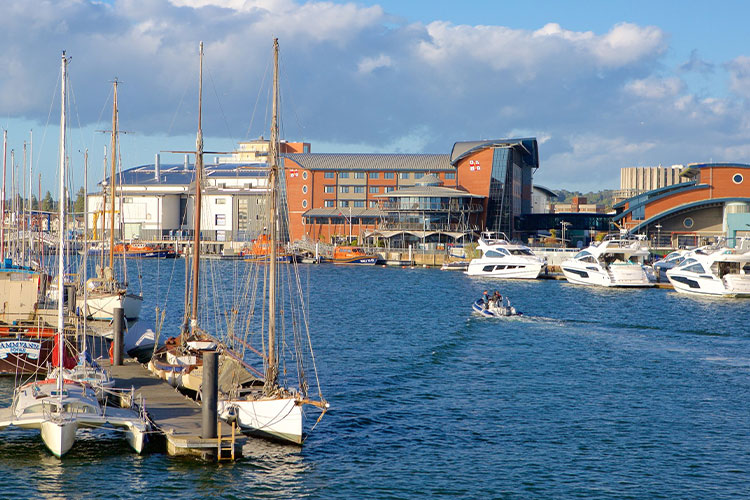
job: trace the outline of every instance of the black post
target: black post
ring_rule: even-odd
[[[206,439],[217,438],[217,426],[218,412],[217,408],[218,400],[218,353],[215,351],[203,351],[203,364],[202,393],[201,397],[202,403],[202,438]]]
[[[124,322],[124,310],[121,308],[114,308],[113,313],[113,366],[121,366],[123,363],[123,344]]]
[[[67,302],[68,311],[71,315],[76,313],[76,285],[65,285],[66,302]]]

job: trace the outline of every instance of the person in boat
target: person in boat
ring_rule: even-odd
[[[483,298],[484,306],[485,309],[489,309],[490,303],[490,297],[487,290],[485,290],[483,294]]]
[[[498,306],[502,305],[502,301],[503,299],[501,294],[496,290],[495,289],[493,296],[496,306]]]

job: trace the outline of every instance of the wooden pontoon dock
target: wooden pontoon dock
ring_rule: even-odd
[[[147,414],[158,432],[165,436],[167,452],[171,456],[191,455],[209,459],[226,460],[240,457],[245,438],[239,431],[226,423],[218,422],[217,433],[219,438],[202,439],[202,408],[196,401],[182,394],[163,380],[157,377],[135,360],[125,359],[122,366],[110,366],[109,360],[103,361],[103,365],[110,369],[116,387],[122,389],[133,388],[136,401],[144,401]]]

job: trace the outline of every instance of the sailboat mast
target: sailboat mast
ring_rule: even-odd
[[[198,289],[200,258],[201,203],[201,199],[203,168],[203,145],[202,122],[202,84],[203,62],[203,42],[200,42],[199,51],[199,91],[198,128],[196,140],[195,181],[194,226],[192,273],[192,290],[191,319],[190,323],[191,331],[194,334],[197,327],[198,303]]]
[[[276,390],[278,374],[278,361],[276,357],[276,289],[277,259],[277,205],[279,146],[278,126],[278,38],[273,39],[274,72],[272,102],[272,119],[269,148],[270,158],[269,187],[270,191],[269,196],[270,253],[269,272],[269,318],[268,341],[268,364],[265,377],[264,391],[268,394]]]
[[[64,365],[64,318],[63,313],[64,291],[64,282],[63,277],[64,273],[65,247],[65,178],[66,156],[66,85],[67,79],[65,50],[62,54],[62,67],[60,141],[59,176],[59,191],[58,214],[59,218],[58,229],[59,240],[58,245],[58,308],[57,312],[58,326],[58,365],[60,369],[57,381],[58,390],[61,395],[63,378],[61,369]]]
[[[109,267],[114,272],[114,242],[115,220],[115,195],[116,184],[115,180],[116,176],[116,162],[117,120],[117,88],[118,82],[116,78],[113,83],[114,87],[112,125],[111,148],[111,167],[110,188],[111,196],[110,219],[109,254]]]
[[[0,196],[0,257],[3,261],[2,263],[4,266],[5,252],[5,209],[6,187],[6,176],[7,154],[7,130],[3,130],[3,163],[2,184]]]

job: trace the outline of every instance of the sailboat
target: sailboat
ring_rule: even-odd
[[[143,301],[142,295],[129,292],[126,284],[119,283],[115,278],[114,270],[115,254],[115,245],[114,241],[115,225],[116,179],[118,121],[117,96],[117,79],[113,81],[114,89],[112,126],[111,137],[111,172],[109,184],[110,190],[110,205],[109,220],[110,224],[109,239],[109,259],[108,266],[102,265],[96,269],[99,276],[87,280],[85,285],[88,290],[88,295],[85,301],[87,317],[98,320],[112,320],[116,308],[123,309],[125,318],[129,320],[138,319]],[[103,200],[106,205],[106,194],[103,193]],[[123,266],[127,265],[123,261]]]
[[[139,454],[143,448],[148,427],[144,418],[131,409],[102,407],[91,387],[84,383],[65,379],[64,368],[68,363],[65,346],[64,301],[64,287],[60,286],[57,291],[57,331],[53,353],[53,361],[56,368],[45,380],[26,383],[15,390],[11,408],[0,410],[0,428],[11,426],[40,430],[43,442],[54,455],[60,457],[69,451],[75,442],[78,427],[99,427],[108,425],[124,429],[128,441]],[[59,226],[58,266],[61,274],[64,267],[66,250],[65,243],[65,223],[66,119],[67,59],[63,51],[62,58],[62,98],[59,173]]]
[[[203,45],[201,41],[199,52],[200,65],[199,76],[199,107],[196,146],[194,210],[194,230],[191,256],[187,256],[192,260],[192,279],[185,291],[185,318],[179,336],[169,338],[164,345],[153,354],[148,365],[150,371],[175,387],[189,391],[196,396],[200,391],[202,382],[203,366],[202,353],[207,350],[218,351],[219,390],[225,389],[228,380],[238,380],[242,383],[247,383],[257,378],[248,371],[243,361],[216,338],[200,328],[198,320],[199,300],[200,246],[203,170],[202,95]]]
[[[296,261],[284,268],[291,268],[294,275],[283,281],[280,276],[277,256],[280,222],[284,218],[278,206],[283,204],[283,177],[280,173],[278,109],[278,38],[273,41],[274,74],[272,98],[272,120],[270,137],[268,214],[270,258],[266,261],[264,271],[267,281],[263,289],[267,294],[262,300],[267,306],[267,317],[259,320],[258,327],[266,330],[262,345],[265,350],[249,349],[260,353],[265,370],[261,384],[236,384],[228,397],[220,397],[218,407],[219,416],[229,422],[236,422],[244,432],[288,443],[302,444],[305,437],[303,405],[310,405],[320,411],[316,426],[329,407],[320,390],[319,381],[317,399],[309,396],[309,387],[306,375],[306,362],[310,361],[317,382],[314,357],[309,341],[310,337],[306,311]],[[285,354],[284,345],[293,344],[292,359],[293,369],[281,364],[281,357]],[[287,327],[292,329],[293,341],[287,342],[286,338],[279,339],[279,333],[284,334]],[[282,293],[284,289],[295,290],[284,298]],[[291,371],[296,373],[296,380],[292,381]],[[310,351],[303,351],[303,342]],[[293,315],[292,319],[282,315]],[[249,325],[253,321],[243,321]]]

